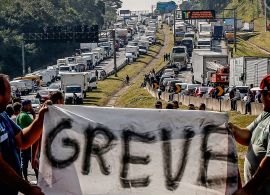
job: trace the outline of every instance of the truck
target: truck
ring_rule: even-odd
[[[94,53],[90,52],[88,53],[82,53],[81,56],[76,58],[76,62],[80,64],[85,64],[86,68],[87,69],[91,70],[94,69],[94,68],[97,64],[97,62],[95,58]]]
[[[250,22],[250,23],[245,22],[243,25],[243,26],[242,30],[248,32],[254,31],[254,22]]]
[[[98,53],[98,61],[99,63],[104,60],[105,56],[105,52],[104,48],[99,47],[92,50],[93,53]]]
[[[209,61],[211,62],[207,62],[207,71],[208,69],[207,76],[207,82],[215,85],[216,86],[221,86],[228,87],[229,85],[229,66],[227,65],[223,65],[215,62]]]
[[[127,45],[126,48],[126,57],[131,58],[132,58],[133,61],[136,61],[137,57],[138,59],[139,53],[138,46],[133,46]]]
[[[196,83],[206,85],[208,81],[207,80],[207,72],[211,71],[207,68],[207,63],[210,62],[214,62],[219,64],[224,65],[228,64],[228,55],[217,52],[216,52],[209,50],[201,50],[195,49],[193,50],[192,59],[193,78],[193,82]]]
[[[90,51],[98,47],[98,43],[80,43],[80,48],[81,52],[85,53],[88,52],[92,52]]]
[[[119,39],[119,42],[123,42],[123,45],[126,45],[128,41],[128,36],[127,38],[128,32],[128,30],[123,28],[118,28],[116,29],[115,30],[115,36],[118,41]]]
[[[172,48],[171,59],[172,64],[174,64],[179,67],[179,70],[184,69],[188,68],[187,67],[188,57],[187,49],[186,46],[176,46]]]
[[[270,65],[269,58],[255,57],[240,57],[238,58],[234,58],[230,59],[230,77],[229,82],[230,86],[248,86],[252,85],[257,88],[260,84],[260,82],[264,76],[270,73]]]
[[[79,73],[66,73],[62,74],[61,81],[61,89],[63,90],[65,103],[68,104],[76,103],[81,104],[83,103],[83,98],[87,97],[86,96],[86,92],[90,90],[89,87],[89,78],[90,80],[89,72],[83,72]],[[76,96],[76,102],[72,102],[74,101],[74,96]]]
[[[213,32],[212,37],[214,40],[220,40],[223,36],[223,26],[214,26],[213,28]]]
[[[187,31],[186,26],[185,24],[177,24],[176,22],[175,26],[175,30],[173,31],[174,35],[175,33],[176,45],[180,45],[182,40],[183,39],[186,32]]]
[[[66,59],[57,59],[57,66],[59,66],[66,65]]]

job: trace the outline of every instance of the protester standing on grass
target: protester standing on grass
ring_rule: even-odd
[[[229,122],[228,126],[231,130],[237,142],[245,146],[248,146],[248,150],[245,158],[244,169],[244,177],[245,183],[244,187],[233,194],[236,195],[265,195],[270,194],[270,131],[270,75],[265,76],[260,84],[261,98],[264,108],[263,112],[246,128],[241,128]]]
[[[11,98],[11,88],[8,79],[7,75],[0,74],[0,139],[1,137],[0,144],[0,193],[4,195],[17,195],[19,191],[25,194],[38,195],[43,195],[40,188],[37,186],[33,186],[26,181],[21,177],[21,170],[20,157],[19,150],[28,148],[38,140],[42,132],[44,116],[45,112],[48,110],[47,106],[43,106],[40,110],[38,116],[29,127],[22,129],[18,126],[9,118],[5,112],[4,112]]]

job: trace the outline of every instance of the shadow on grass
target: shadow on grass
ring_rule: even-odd
[[[150,49],[148,50],[154,53],[158,54],[160,52]]]
[[[88,100],[92,101],[102,99],[99,97],[93,97],[89,96],[84,99],[84,100]]]
[[[148,64],[148,63],[141,60],[138,60],[135,62],[139,63]]]
[[[155,58],[158,54],[156,52],[157,55],[153,55],[148,53],[148,54],[145,55],[147,56],[151,56],[149,57]]]
[[[122,79],[117,77],[109,77],[105,79],[108,80],[115,80],[122,81]]]

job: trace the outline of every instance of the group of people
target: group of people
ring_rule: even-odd
[[[28,165],[30,161],[35,174],[38,178],[39,160],[40,144],[43,128],[43,122],[45,113],[48,111],[48,105],[53,104],[64,104],[64,99],[63,95],[60,91],[52,93],[49,101],[45,102],[37,113],[33,110],[31,100],[27,99],[20,101],[16,98],[16,102],[12,101],[11,96],[11,88],[9,83],[9,79],[6,75],[0,74],[0,194],[16,195],[20,192],[28,195],[39,195],[44,194],[38,186],[30,184],[28,180]]]
[[[29,149],[40,140],[42,135],[44,115],[48,110],[48,104],[62,104],[64,99],[61,92],[56,92],[51,96],[50,101],[44,103],[37,115],[34,114],[29,100],[25,100],[20,103],[14,103],[12,106],[14,113],[10,113],[11,107],[9,105],[11,98],[11,90],[7,75],[0,74],[0,190],[1,194],[17,195],[19,191],[25,194],[34,195],[44,194],[38,186],[31,185],[27,180],[23,179],[22,175],[21,164],[22,164],[20,151]],[[244,167],[244,173],[245,185],[237,190],[233,195],[253,195],[251,194],[265,195],[270,194],[270,107],[270,75],[267,75],[262,81],[260,87],[261,100],[263,104],[264,108],[263,112],[246,128],[241,128],[234,124],[228,122],[228,126],[237,142],[248,147]],[[179,103],[176,101],[166,104],[166,109],[179,109]],[[155,107],[159,109],[163,109],[161,101],[157,101]],[[36,169],[38,166],[38,157],[34,162]],[[194,111],[195,106],[190,104],[189,109]],[[200,108],[205,110],[205,105],[201,105]]]
[[[171,57],[170,53],[166,53],[165,55],[164,53],[164,62],[169,61],[170,61]]]
[[[167,103],[165,109],[179,109],[179,106],[183,104],[181,102],[179,103],[178,101],[174,100],[175,101],[171,101]],[[161,101],[159,99],[157,102],[156,100],[155,107],[157,109],[163,109],[163,105]],[[201,103],[198,109],[199,110],[206,110],[206,105],[203,103]],[[196,106],[195,108],[194,104],[189,104],[188,106],[188,110],[196,110]]]

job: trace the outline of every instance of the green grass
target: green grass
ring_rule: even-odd
[[[234,53],[234,57],[250,56],[263,57],[267,57],[268,55],[264,53],[260,50],[251,45],[246,41],[239,39],[238,38],[237,46],[237,50],[235,54]]]
[[[260,33],[260,34],[249,39],[250,42],[254,44],[255,44],[261,48],[262,48],[267,51],[270,52],[270,32],[264,32]]]
[[[237,12],[237,18],[241,18],[244,22],[249,22],[253,20],[254,18],[258,18],[260,16],[261,12],[261,0],[253,0],[253,4],[251,0],[240,0],[242,1],[236,0],[231,0],[231,1],[226,8],[229,9],[231,9],[236,8]],[[230,17],[233,18],[233,14],[232,11],[226,11],[225,14],[226,17]]]
[[[84,105],[97,106],[105,106],[113,95],[117,93],[119,90],[125,86],[124,80],[127,74],[130,78],[131,79],[140,73],[141,71],[153,58],[157,54],[161,47],[161,45],[155,45],[150,47],[149,55],[141,56],[138,58],[137,62],[131,64],[126,66],[122,70],[117,73],[119,77],[116,77],[113,75],[109,77],[105,80],[103,81],[99,81],[97,85],[97,89],[92,91],[92,92],[87,93],[87,96],[84,101]],[[162,36],[163,35],[159,32],[157,35],[157,37],[159,40]]]
[[[237,125],[243,128],[248,126],[257,116],[249,115],[242,115],[237,112],[228,112],[229,116],[229,119],[232,123]],[[240,172],[240,174],[243,182],[243,177],[244,169],[243,171],[244,165],[244,160],[247,149],[248,148],[239,144],[237,144],[238,160],[238,165]]]

